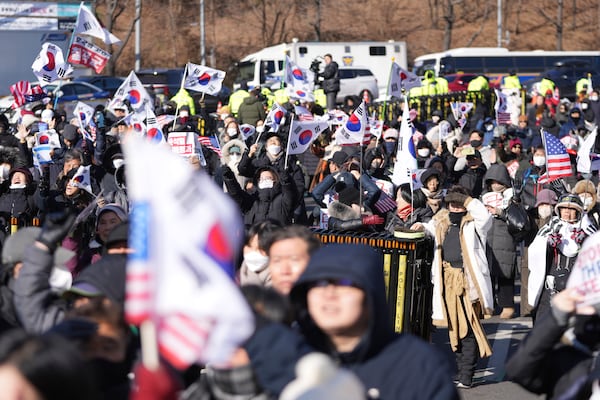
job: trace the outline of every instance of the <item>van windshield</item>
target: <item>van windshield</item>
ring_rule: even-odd
[[[255,62],[248,61],[246,62],[240,62],[238,65],[238,80],[241,81],[253,81],[254,79],[254,74]]]

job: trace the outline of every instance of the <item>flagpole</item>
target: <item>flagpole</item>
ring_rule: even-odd
[[[547,147],[545,137],[545,130],[542,128],[540,128],[540,130],[541,138],[545,153],[545,165],[546,169],[545,173],[548,174],[548,181],[550,181],[550,177],[548,169],[548,164]]]
[[[67,50],[67,53],[65,61],[66,61],[68,65],[68,61],[70,54],[71,48],[74,40],[75,34],[75,29],[76,31],[78,25],[81,8],[84,4],[83,0],[80,4],[80,9],[76,18],[75,27],[72,32]],[[53,107],[55,111],[57,108],[58,100],[60,96],[58,96],[60,89],[62,85],[62,77],[57,87],[56,93],[58,94],[55,96]]]
[[[294,115],[292,112],[291,117],[289,130],[287,144],[286,149],[286,153],[284,165],[284,169],[287,170],[288,166],[289,149],[290,145],[290,139],[293,128]]]
[[[159,368],[159,362],[156,327],[153,321],[148,319],[140,324],[140,333],[142,356],[142,363],[148,370],[155,371]]]
[[[180,91],[183,90],[185,82],[185,80],[187,76],[187,74],[189,62],[187,64],[186,62],[186,67],[184,69],[184,74],[183,74],[180,86]],[[175,118],[173,121],[172,130],[176,129],[175,128],[178,112],[180,107],[178,102],[176,102]]]

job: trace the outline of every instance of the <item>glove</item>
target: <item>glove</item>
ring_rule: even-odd
[[[41,232],[37,240],[47,246],[50,252],[53,253],[56,249],[58,245],[66,236],[70,230],[76,218],[76,214],[68,210],[50,213],[46,218],[46,220]]]
[[[235,179],[235,175],[231,168],[227,166],[223,166],[223,177],[227,179]]]
[[[573,240],[578,244],[582,244],[586,237],[587,236],[584,230],[580,228],[573,228],[571,238]]]
[[[513,190],[513,201],[520,203],[521,199],[520,197],[522,193],[523,187],[523,182],[522,178],[515,178],[513,181],[513,186],[512,184]]]
[[[561,243],[562,241],[562,237],[560,233],[556,232],[549,235],[547,241],[548,241],[548,245],[553,248],[557,248]]]
[[[563,179],[558,179],[551,182],[550,183],[550,189],[554,191],[557,195],[559,197],[564,194],[568,193],[565,187]]]
[[[94,116],[94,120],[96,124],[97,128],[101,129],[105,127],[105,120],[104,115],[101,111],[97,111]]]
[[[362,224],[365,225],[380,225],[384,223],[384,218],[380,216],[376,215],[372,215],[368,216],[363,216],[362,219]]]
[[[181,384],[173,372],[169,371],[164,365],[160,365],[156,371],[149,370],[140,363],[134,369],[135,381],[134,388],[129,398],[133,400],[177,400],[179,392],[183,389]]]

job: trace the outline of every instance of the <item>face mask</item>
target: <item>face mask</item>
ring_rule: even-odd
[[[534,156],[533,158],[533,162],[535,166],[540,167],[544,166],[546,161],[545,156]]]
[[[187,118],[189,115],[188,111],[180,111],[179,116],[183,118]]]
[[[598,96],[590,96],[590,101],[598,101]]]
[[[459,225],[462,219],[466,214],[466,211],[462,212],[450,212],[449,215],[450,222],[454,225]]]
[[[272,155],[275,156],[280,153],[281,149],[281,146],[277,145],[270,145],[267,147],[267,151]]]
[[[394,151],[396,143],[394,142],[385,142],[385,148],[387,153],[390,154]]]
[[[473,148],[477,148],[481,146],[482,145],[482,141],[480,140],[472,140],[471,139],[470,144]]]
[[[9,188],[12,189],[22,189],[26,188],[26,184],[11,184]]]
[[[589,210],[589,207],[590,209],[593,202],[593,198],[589,197],[580,196],[580,198],[583,204],[583,207],[585,211]]]
[[[540,218],[545,219],[551,216],[553,211],[553,210],[552,206],[546,205],[540,205],[538,208],[538,214]]]
[[[267,180],[263,180],[259,181],[258,186],[259,189],[268,189],[273,188],[274,184],[274,181],[270,179],[265,179]]]
[[[231,162],[236,163],[240,161],[241,160],[241,156],[236,154],[237,155],[231,155],[230,158]]]
[[[259,272],[265,269],[267,265],[269,260],[268,256],[262,254],[258,251],[251,251],[244,254],[244,260],[249,269],[254,272]]]
[[[440,121],[440,117],[436,116],[432,116],[432,121],[435,125],[436,124]]]
[[[231,137],[235,137],[239,134],[238,133],[237,129],[233,128],[228,128],[227,131],[228,136]]]
[[[428,157],[430,153],[430,149],[424,148],[422,149],[418,149],[418,151],[417,152],[420,157]]]
[[[257,127],[256,128],[256,132],[261,133],[263,133],[265,128],[264,126],[259,126]]]
[[[583,110],[587,110],[588,106],[588,104],[586,103],[582,103],[581,105],[581,109]]]
[[[490,131],[493,130],[494,126],[495,125],[489,124],[487,125],[485,125],[485,127],[486,131]]]

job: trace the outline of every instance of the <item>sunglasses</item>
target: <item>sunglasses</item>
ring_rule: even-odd
[[[358,288],[359,287],[355,282],[350,279],[344,278],[332,278],[328,279],[321,279],[314,282],[311,285],[312,288],[316,287],[320,288],[324,288],[330,285],[341,287],[354,287]]]

